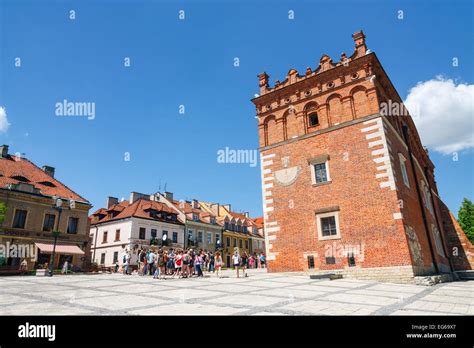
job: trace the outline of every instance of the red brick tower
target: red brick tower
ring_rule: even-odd
[[[349,58],[343,53],[339,62],[334,63],[329,56],[323,55],[316,70],[309,68],[301,75],[294,69],[290,69],[284,82],[276,81],[274,87],[269,87],[269,77],[265,72],[259,75],[260,95],[252,100],[257,110],[261,157],[263,202],[268,264],[270,271],[336,271],[352,276],[385,280],[412,281],[414,276],[435,274],[452,271],[453,260],[449,260],[443,226],[448,218],[441,210],[434,174],[434,167],[421,143],[413,121],[404,108],[401,99],[382,67],[376,55],[367,50],[364,33],[360,31],[354,34],[355,51]]]

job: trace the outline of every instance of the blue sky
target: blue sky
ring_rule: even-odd
[[[108,195],[128,198],[130,191],[153,193],[165,185],[179,198],[231,203],[236,210],[249,211],[254,216],[261,214],[260,168],[245,164],[218,164],[216,158],[218,149],[257,149],[258,138],[254,107],[250,100],[258,90],[257,74],[265,70],[273,80],[283,80],[291,67],[303,73],[307,66],[316,67],[322,54],[327,54],[337,61],[341,52],[353,53],[352,33],[360,29],[364,30],[369,48],[376,53],[402,98],[419,82],[432,79],[439,75],[469,84],[474,83],[473,16],[472,1],[458,1],[373,1],[34,1],[0,0],[0,105],[6,108],[10,128],[0,135],[0,142],[10,144],[12,152],[20,152],[40,166],[46,164],[56,167],[57,177],[93,203],[94,209],[103,206]],[[429,151],[436,166],[436,176],[440,194],[456,214],[463,196],[473,199],[474,153],[471,148],[460,151],[456,162],[452,156]],[[55,104],[63,99],[96,103],[96,115],[94,121],[83,117],[55,117]],[[186,20],[178,20],[178,10],[185,10]],[[69,20],[69,10],[76,10],[76,20]],[[124,57],[131,57],[131,67],[124,67]],[[459,57],[459,67],[452,67],[452,57]],[[288,10],[294,10],[295,20],[288,20]],[[15,67],[15,57],[21,57],[21,68]],[[240,67],[234,67],[234,57],[239,57]],[[179,105],[185,105],[185,115],[179,113]],[[397,18],[399,9],[403,11],[403,21]],[[124,161],[125,152],[130,152],[130,161]]]

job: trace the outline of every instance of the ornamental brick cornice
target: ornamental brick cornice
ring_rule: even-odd
[[[309,97],[301,98],[297,100],[293,101],[289,104],[283,104],[279,106],[260,112],[257,109],[257,114],[260,119],[260,117],[264,118],[277,112],[288,109],[291,105],[295,106],[297,105],[306,104],[319,98],[326,95],[330,95],[336,93],[344,88],[352,86],[354,87],[361,83],[361,82],[367,78],[358,78],[360,79],[353,80],[342,85],[329,89],[323,91],[316,94],[313,94]],[[351,96],[345,94],[340,96],[342,100],[351,98]],[[326,107],[326,103],[318,103],[318,108]],[[376,87],[370,87],[372,88],[367,88],[367,92],[371,91],[376,90]],[[297,111],[298,113],[302,111]]]

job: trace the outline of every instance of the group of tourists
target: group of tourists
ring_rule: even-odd
[[[217,277],[221,278],[224,265],[223,259],[220,251],[212,252],[205,250],[196,251],[192,249],[159,249],[158,251],[141,249],[137,252],[138,262],[138,268],[133,272],[141,276],[153,276],[154,279],[165,279],[169,277],[187,278],[192,277],[204,277],[204,272],[215,273]],[[264,253],[249,255],[244,251],[241,255],[238,251],[235,251],[232,257],[232,266],[236,271],[237,277],[240,277],[240,269],[244,277],[247,277],[246,269],[253,268],[265,268],[265,257]],[[130,253],[123,254],[122,267],[123,274],[133,274],[130,271]],[[115,265],[115,272],[119,271],[118,261]]]

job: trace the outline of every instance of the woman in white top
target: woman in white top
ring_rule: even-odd
[[[239,272],[241,260],[240,256],[236,250],[232,258],[233,263],[234,267],[236,270],[237,274],[237,278],[239,278]]]

